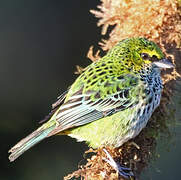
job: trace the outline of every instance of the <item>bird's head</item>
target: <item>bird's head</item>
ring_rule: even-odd
[[[121,58],[121,62],[126,66],[137,71],[141,70],[142,68],[149,67],[160,68],[158,69],[167,68],[172,68],[174,67],[172,63],[167,59],[165,57],[163,53],[159,47],[155,43],[144,38],[128,38],[118,43],[115,47],[111,54]]]

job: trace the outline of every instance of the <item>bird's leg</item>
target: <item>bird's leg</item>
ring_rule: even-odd
[[[124,167],[122,166],[113,159],[109,153],[104,147],[103,150],[107,156],[107,160],[106,158],[103,158],[110,166],[118,172],[118,174],[122,176],[127,179],[134,175],[130,168]]]

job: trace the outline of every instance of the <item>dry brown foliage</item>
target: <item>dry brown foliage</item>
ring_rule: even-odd
[[[110,31],[108,40],[102,39],[99,44],[104,51],[111,49],[117,42],[123,39],[131,37],[144,37],[155,42],[160,45],[160,46],[167,56],[171,57],[172,61],[176,65],[174,70],[170,70],[162,74],[163,79],[165,86],[160,107],[156,111],[149,122],[146,128],[134,139],[126,143],[119,148],[113,149],[115,148],[106,147],[106,148],[115,160],[121,164],[131,168],[135,174],[137,179],[144,168],[147,167],[148,163],[153,155],[156,145],[156,138],[163,130],[168,135],[169,133],[165,116],[168,110],[166,106],[170,100],[170,96],[173,88],[173,80],[181,76],[179,70],[181,67],[181,53],[179,48],[181,47],[181,0],[172,0],[101,0],[101,4],[97,8],[100,10],[90,10],[99,20],[97,25],[102,27],[102,35],[108,34],[108,28],[112,25],[112,30]],[[117,172],[104,161],[105,153],[100,149],[94,151],[95,153],[92,157],[87,159],[87,164],[80,166],[79,170],[76,171],[64,178],[67,180],[74,177],[76,178],[81,177],[81,179],[90,180],[101,180],[105,179],[109,180],[124,179],[118,176]],[[98,51],[94,57],[93,52],[93,48],[91,47],[88,53],[88,57],[93,61],[99,60],[99,53]],[[93,151],[92,149],[85,153]]]
[[[109,40],[101,40],[104,41],[100,44],[105,51],[111,48],[119,41],[126,38],[133,37],[145,37],[156,42],[161,44],[162,42],[171,43],[175,42],[179,47],[181,38],[180,30],[181,31],[180,11],[178,9],[177,1],[173,0],[101,0],[102,4],[97,7],[101,11],[94,10],[90,10],[96,17],[101,19],[98,22],[98,26],[103,26],[102,31],[102,35],[106,34],[107,30],[110,25],[114,25],[115,26],[109,35]]]

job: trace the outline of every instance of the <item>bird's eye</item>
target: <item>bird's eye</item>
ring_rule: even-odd
[[[158,59],[156,55],[154,55],[151,57],[151,61],[157,61]]]
[[[151,57],[146,53],[141,53],[141,57],[143,60],[147,60]]]

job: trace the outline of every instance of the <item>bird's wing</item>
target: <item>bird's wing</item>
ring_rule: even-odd
[[[56,113],[56,120],[59,125],[57,131],[63,130],[75,127],[86,124],[117,112],[125,109],[131,106],[134,106],[137,100],[136,99],[135,92],[139,93],[139,90],[135,90],[138,88],[135,88],[138,82],[138,77],[129,74],[122,76],[121,80],[111,78],[101,83],[98,83],[97,90],[94,88],[87,90],[89,91],[84,91],[84,85],[78,90],[73,93],[65,100],[64,104],[60,106]],[[105,88],[106,85],[106,90]]]
[[[57,101],[53,104],[52,105],[52,109],[50,113],[43,118],[45,119],[43,119],[39,122],[40,124],[43,123],[47,122],[58,109],[63,103],[66,97],[66,95],[68,91],[68,90],[64,92],[57,98]]]

